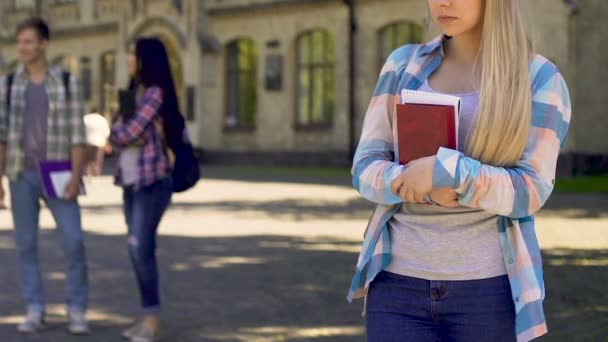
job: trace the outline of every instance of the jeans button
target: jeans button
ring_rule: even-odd
[[[434,300],[438,300],[440,297],[441,293],[439,289],[437,288],[431,288],[431,299]]]

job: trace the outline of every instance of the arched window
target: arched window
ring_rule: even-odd
[[[333,36],[325,30],[316,30],[301,34],[297,40],[297,109],[296,126],[316,126],[331,125],[333,121],[335,105],[335,78],[334,73],[335,53],[335,42]]]
[[[33,9],[35,6],[35,0],[14,0],[13,4],[15,9]]]
[[[92,72],[91,59],[86,56],[80,58],[80,71],[79,69],[80,76],[80,80],[83,88],[82,88],[84,100],[87,101],[91,99],[92,93]]]
[[[227,128],[236,127],[255,127],[258,103],[257,94],[257,80],[258,54],[256,44],[252,39],[246,38],[241,38],[228,43],[226,47],[226,102],[225,125]]]
[[[116,52],[112,50],[104,53],[100,56],[100,105],[99,107],[100,113],[110,119],[113,112],[117,110],[116,87],[115,81],[116,63]]]
[[[421,26],[415,23],[404,21],[390,24],[379,30],[379,66],[382,67],[391,53],[398,48],[406,44],[422,42],[423,30]]]

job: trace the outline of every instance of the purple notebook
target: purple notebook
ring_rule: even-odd
[[[44,193],[49,198],[62,198],[66,187],[71,177],[72,172],[71,161],[40,161],[40,170]],[[85,194],[84,187],[82,184],[80,194]]]

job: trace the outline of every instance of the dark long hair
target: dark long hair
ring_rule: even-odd
[[[163,126],[168,145],[172,147],[181,140],[185,124],[183,117],[180,111],[173,78],[166,48],[160,39],[156,38],[139,38],[135,44],[135,53],[138,66],[135,79],[130,81],[130,87],[134,87],[136,83],[146,88],[154,86],[161,88],[163,101],[159,112],[163,122]]]

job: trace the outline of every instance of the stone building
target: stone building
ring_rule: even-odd
[[[6,70],[14,65],[15,55],[13,32],[16,22],[33,13],[39,12],[50,21],[54,32],[50,59],[63,63],[81,76],[88,91],[87,103],[110,115],[115,106],[116,89],[127,84],[125,50],[135,37],[154,35],[160,37],[168,47],[184,114],[188,116],[190,132],[196,145],[204,151],[205,158],[212,160],[323,164],[346,165],[357,142],[366,108],[374,87],[382,61],[392,50],[406,43],[426,40],[433,35],[427,29],[425,0],[57,0],[6,0],[1,14],[2,38],[0,42]],[[599,76],[608,71],[602,62],[608,59],[608,50],[600,47],[601,38],[608,27],[600,18],[608,11],[606,1],[530,0],[530,16],[535,27],[539,51],[558,65],[569,83],[575,105],[572,128],[563,163],[564,169],[598,167],[607,162],[608,140],[600,138],[608,128],[608,119],[604,109],[608,105]]]

